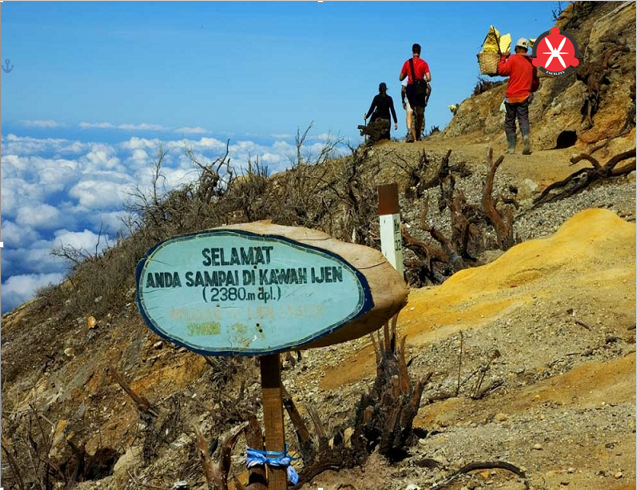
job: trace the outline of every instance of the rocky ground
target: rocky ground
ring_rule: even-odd
[[[375,453],[362,468],[322,473],[303,489],[343,489],[470,488],[575,488],[583,490],[635,488],[635,174],[599,183],[575,196],[531,210],[532,199],[543,187],[574,172],[568,160],[577,149],[536,151],[532,156],[508,155],[496,175],[496,190],[517,186],[520,203],[514,226],[524,242],[505,253],[492,252],[482,257],[486,265],[458,273],[440,286],[412,289],[408,304],[398,317],[398,334],[406,337],[412,378],[431,373],[415,423],[418,437],[407,458],[393,465]],[[64,440],[85,440],[87,454],[103,454],[104,466],[79,488],[135,489],[140,488],[169,488],[178,482],[187,482],[190,488],[204,488],[204,479],[194,444],[193,425],[209,435],[236,427],[242,409],[260,413],[258,368],[253,361],[224,360],[210,367],[203,358],[160,340],[145,327],[135,309],[133,288],[127,308],[98,319],[95,329],[81,316],[69,331],[34,302],[2,318],[3,384],[3,430],[28,418],[33,406],[47,419],[53,438],[49,456],[62,459],[69,450]],[[368,337],[347,343],[304,352],[300,364],[286,362],[282,379],[306,418],[305,406],[314,405],[329,429],[349,422],[358,399],[375,378],[375,361]],[[412,160],[425,149],[434,161],[452,148],[451,164],[465,163],[472,176],[457,180],[470,202],[478,202],[486,172],[484,144],[470,141],[432,141],[409,145],[394,142],[376,146],[371,157],[387,163],[398,155]],[[134,391],[148,398],[161,415],[151,426],[112,377],[113,368],[123,373]],[[403,219],[416,234],[423,201],[401,197]],[[245,443],[242,438],[233,453],[233,473],[243,473]],[[404,175],[389,164],[382,166],[377,179],[402,181]],[[429,219],[444,231],[448,216],[432,204]],[[37,366],[39,344],[54,346],[48,362]],[[145,436],[150,427],[161,427],[164,439]],[[288,419],[286,437],[294,451],[296,440]],[[474,462],[478,467],[451,479],[455,472]],[[435,204],[439,192],[433,188],[426,192]]]
[[[332,488],[370,488],[405,489],[410,484],[433,489],[465,464],[476,462],[510,462],[525,471],[531,488],[635,488],[635,354],[634,223],[635,189],[634,176],[595,187],[575,197],[520,213],[514,229],[526,240],[546,239],[518,246],[487,266],[472,270],[472,277],[448,280],[443,286],[412,291],[409,304],[399,317],[399,331],[408,337],[414,378],[433,370],[434,375],[423,398],[433,400],[458,391],[458,396],[423,404],[415,424],[427,432],[406,460],[394,467],[374,457],[364,469],[316,477],[316,485]],[[294,386],[303,386],[314,404],[342,419],[349,415],[342,405],[352,406],[362,390],[374,380],[373,348],[365,338],[351,344],[307,352],[306,371],[287,374]],[[511,156],[503,164],[502,180],[517,184],[536,175],[551,175],[560,178],[574,170],[569,166],[566,153],[539,152],[530,157]],[[446,488],[525,488],[523,480],[508,470],[492,467],[465,474]],[[495,389],[482,399],[474,399],[476,386],[485,366],[489,366],[481,387],[493,385]],[[476,200],[480,177],[476,171],[474,182],[463,182],[463,189]],[[571,217],[587,207],[600,210],[575,217],[563,231],[553,235]],[[628,232],[613,237],[616,226]],[[484,151],[473,146],[468,153]]]
[[[635,173],[598,182],[571,197],[533,208],[533,200],[548,186],[591,164],[570,164],[571,155],[589,151],[603,164],[614,155],[634,148],[635,2],[574,2],[566,9],[557,24],[575,36],[593,80],[582,71],[563,78],[544,79],[530,110],[534,153],[507,155],[496,173],[493,196],[515,192],[514,230],[522,242],[506,252],[491,249],[477,257],[483,265],[458,272],[441,285],[411,289],[408,303],[398,317],[398,334],[406,338],[410,375],[417,380],[431,372],[415,422],[417,437],[404,460],[392,464],[375,452],[362,467],[320,473],[304,490],[522,489],[635,490],[635,308]],[[158,338],[144,324],[136,308],[133,280],[120,287],[126,299],[115,309],[92,290],[84,303],[101,312],[81,311],[68,318],[60,304],[40,298],[2,316],[2,483],[5,488],[21,488],[19,476],[11,471],[9,454],[18,458],[24,488],[37,488],[45,473],[83,474],[76,488],[121,490],[187,488],[202,490],[207,487],[196,446],[195,426],[210,440],[237,427],[249,411],[261,417],[259,369],[254,359],[206,358]],[[375,145],[357,170],[368,214],[376,184],[399,183],[402,222],[416,239],[432,241],[419,225],[425,201],[429,200],[428,222],[449,235],[449,210],[440,210],[438,185],[425,189],[419,199],[409,195],[409,171],[426,152],[430,160],[424,177],[434,177],[444,155],[451,149],[449,165],[469,171],[456,176],[456,186],[471,204],[479,204],[487,174],[486,148],[492,146],[495,160],[505,149],[499,107],[505,90],[503,86],[464,100],[447,129],[418,143],[388,142]],[[328,429],[349,424],[359,398],[375,380],[375,356],[369,337],[305,352],[300,363],[285,362],[282,380],[307,421],[307,405],[314,405]],[[245,440],[241,438],[232,454],[232,473],[244,477]],[[583,101],[596,93],[601,98],[591,126],[582,119]],[[327,161],[318,174],[343,181],[343,161]],[[135,402],[118,384],[116,373],[153,408]],[[575,146],[553,150],[565,129],[578,137]],[[286,421],[286,438],[292,451],[298,449],[290,421]]]

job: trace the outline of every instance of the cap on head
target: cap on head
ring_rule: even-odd
[[[382,81],[379,85],[379,92],[386,92],[387,88],[386,84],[383,82]]]
[[[519,38],[515,46],[518,47],[520,47],[528,50],[529,46],[529,42],[528,39],[524,38]]]

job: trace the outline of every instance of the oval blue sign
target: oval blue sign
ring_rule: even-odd
[[[241,230],[216,229],[175,237],[161,242],[148,251],[137,267],[136,274],[138,307],[146,323],[156,333],[189,349],[207,355],[264,355],[297,348],[326,335],[372,309],[374,305],[366,278],[340,256],[326,250],[297,242],[281,236],[261,235]]]

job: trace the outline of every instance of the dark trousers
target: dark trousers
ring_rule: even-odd
[[[421,134],[424,129],[424,123],[425,99],[416,97],[415,86],[412,84],[408,84],[406,88],[406,94],[413,112],[413,118],[412,123],[415,130],[416,140],[419,140]]]
[[[507,135],[516,135],[516,117],[518,121],[522,135],[524,136],[529,134],[529,103],[528,99],[523,102],[517,103],[505,103],[506,110],[505,123],[505,131]]]

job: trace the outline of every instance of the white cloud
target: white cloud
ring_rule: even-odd
[[[30,244],[39,239],[39,234],[29,226],[19,226],[13,222],[5,219],[1,224],[1,230],[2,240],[6,247],[16,248],[28,247]]]
[[[120,160],[116,155],[117,153],[115,148],[109,145],[101,143],[93,143],[89,152],[81,158],[82,163],[88,162],[87,170],[107,169],[121,171],[125,169],[120,164]]]
[[[284,141],[277,141],[272,144],[272,149],[277,151],[280,152],[288,152],[291,150],[296,150],[296,146],[291,144]]]
[[[334,139],[334,136],[329,133],[321,133],[315,136],[311,136],[311,135],[307,138],[312,139],[313,139],[325,141],[329,139]]]
[[[53,120],[24,120],[20,122],[26,126],[40,128],[54,128],[58,127],[63,126],[62,124],[57,122]]]
[[[80,122],[78,126],[82,129],[110,129],[115,127],[116,126],[111,123],[106,122],[94,123],[84,122]]]
[[[49,204],[43,203],[37,203],[33,204],[27,204],[23,205],[17,210],[16,223],[22,226],[28,226],[34,229],[41,229],[50,230],[58,228],[61,224],[62,216],[59,210]]]
[[[38,180],[42,185],[49,186],[48,193],[61,191],[65,185],[69,184],[75,181],[80,177],[78,174],[78,163],[72,160],[56,159],[43,159],[38,157],[34,157],[30,159],[32,167],[38,173]]]
[[[96,180],[83,180],[71,188],[68,194],[79,202],[80,206],[94,210],[103,209],[103,210],[120,208],[125,201],[132,189],[131,183],[123,184],[115,182]]]
[[[202,150],[225,150],[226,146],[226,142],[220,140],[215,138],[206,137],[202,137],[199,141],[193,140],[182,140],[178,143],[183,143],[182,147],[191,147],[195,149]]]
[[[2,271],[3,277],[31,273],[47,273],[62,272],[66,270],[66,263],[62,258],[54,256],[51,253],[54,244],[53,240],[37,240],[29,244],[30,243],[26,243],[20,248],[5,247],[2,253]]]
[[[101,252],[112,239],[106,234],[99,235],[99,234],[87,229],[85,229],[81,232],[70,231],[66,229],[62,229],[55,232],[56,237],[53,243],[53,247],[57,248],[63,245],[75,249],[85,251],[90,254],[95,253],[97,244],[97,252]]]
[[[190,181],[192,181],[196,174],[191,170],[187,170],[182,168],[178,168],[176,169],[165,169],[163,173],[166,180],[166,184],[168,188],[174,188],[182,185]]]
[[[117,210],[119,211],[102,212],[97,215],[93,212],[90,216],[90,224],[92,229],[98,230],[102,227],[103,233],[111,237],[116,237],[118,233],[126,228],[123,222],[129,214],[123,210]]]
[[[131,150],[140,149],[157,149],[162,143],[162,141],[156,138],[155,139],[151,139],[135,137],[131,137],[128,141],[120,143],[119,146],[122,148]]]
[[[65,274],[59,273],[50,273],[46,274],[15,275],[9,278],[2,284],[2,311],[3,313],[11,310],[34,297],[37,290],[51,284],[59,284],[63,279]]]
[[[131,154],[124,162],[129,171],[135,173],[138,169],[147,167],[150,168],[156,161],[156,155],[153,151],[151,156],[147,150],[139,148],[136,148],[131,151]]]
[[[155,124],[142,123],[140,124],[122,124],[117,126],[117,129],[124,130],[145,130],[160,131],[164,131],[170,129],[163,126]]]
[[[184,150],[189,147],[201,163],[210,163],[226,152],[226,141],[213,137],[200,137],[167,139],[131,137],[119,143],[83,142],[64,139],[21,137],[11,134],[2,137],[2,177],[0,194],[2,209],[2,234],[6,244],[1,256],[3,277],[23,276],[64,273],[67,265],[63,259],[51,255],[51,249],[62,242],[93,251],[101,227],[104,239],[100,246],[105,245],[107,237],[112,245],[118,231],[124,228],[121,219],[127,216],[122,204],[131,200],[131,193],[136,185],[141,189],[149,189],[157,150],[162,147],[168,150],[162,169],[165,178],[160,183],[164,192],[195,179],[200,169],[188,158]],[[288,155],[295,155],[296,146],[288,141],[277,140],[269,144],[260,144],[246,139],[234,143],[228,148],[230,161],[239,171],[247,166],[248,157],[254,162],[258,158],[273,173],[290,166]],[[313,139],[302,151],[317,153],[324,145],[317,139]],[[25,296],[18,296],[14,289],[11,293],[15,301]],[[83,123],[87,125],[112,123]]]
[[[135,163],[145,163],[149,160],[149,156],[147,152],[145,150],[141,149],[137,149],[133,150],[132,154],[129,160],[133,161]]]
[[[18,208],[18,196],[15,191],[15,190],[9,187],[5,188],[4,185],[0,193],[0,209],[2,212],[2,219],[6,219],[8,217],[14,218]],[[15,178],[10,180],[16,180]]]
[[[10,155],[3,155],[1,161],[0,166],[3,178],[16,178],[22,175],[29,167],[28,158],[24,157],[20,157],[17,155],[8,154]]]
[[[74,153],[79,153],[85,149],[85,144],[77,141],[72,141],[65,139],[22,137],[10,134],[2,138],[2,152],[3,158],[7,155],[18,155],[22,157],[33,154],[39,154],[45,152]]]
[[[84,122],[80,122],[78,126],[82,129],[114,129],[134,131],[135,130],[163,131],[170,129],[160,125],[154,124],[145,123],[137,124],[122,124],[116,125],[112,123],[108,122],[100,122],[96,123]]]
[[[266,152],[261,155],[260,161],[267,164],[276,164],[280,163],[284,161],[288,161],[287,157],[283,157],[285,156],[277,153]]]
[[[203,134],[208,132],[205,128],[198,126],[194,127],[184,127],[173,130],[177,133],[192,134]]]

